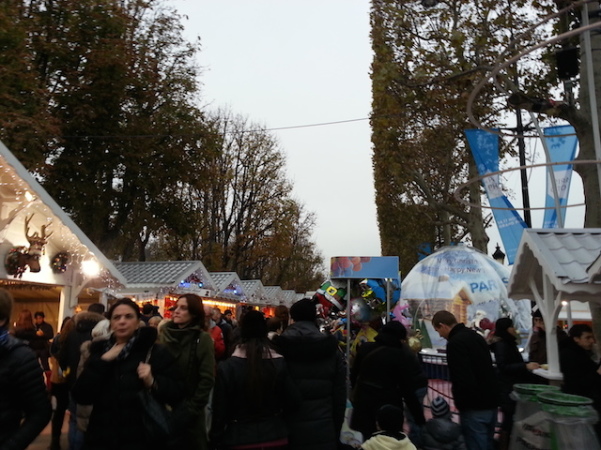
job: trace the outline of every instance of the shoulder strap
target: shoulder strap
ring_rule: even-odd
[[[145,361],[146,364],[148,364],[151,356],[152,351],[154,347],[154,343],[149,349],[146,356]]]

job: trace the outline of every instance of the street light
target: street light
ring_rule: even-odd
[[[506,254],[505,253],[501,251],[499,244],[497,243],[495,252],[492,254],[492,258],[497,262],[503,265],[504,263],[505,258]]]

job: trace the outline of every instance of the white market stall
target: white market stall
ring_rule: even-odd
[[[117,288],[125,283],[125,279],[118,271],[8,149],[0,141],[0,254],[4,263],[0,267],[0,286],[10,290],[15,300],[14,317],[23,309],[44,311],[47,321],[57,328],[63,317],[74,314],[78,309],[78,304],[99,301],[106,304],[106,298]]]
[[[591,309],[600,307],[601,297],[601,229],[587,228],[589,229],[525,229],[518,250],[508,286],[508,293],[514,298],[527,299],[537,302],[545,324],[546,332],[552,337],[546,339],[548,363],[548,371],[539,370],[540,374],[552,380],[561,380],[555,325],[562,309],[562,303],[575,301],[588,303]]]
[[[126,280],[126,285],[117,292],[120,297],[130,297],[136,301],[142,303],[149,302],[162,309],[162,314],[166,317],[170,317],[169,310],[175,303],[179,295],[186,293],[193,293],[204,298],[209,298],[213,296],[215,289],[215,283],[207,270],[201,261],[146,261],[142,262],[115,262],[116,267]]]

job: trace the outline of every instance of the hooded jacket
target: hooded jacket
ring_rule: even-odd
[[[361,449],[366,450],[417,450],[415,446],[405,434],[401,433],[390,433],[383,431],[381,431],[374,434],[366,441],[362,444]]]
[[[445,416],[432,418],[427,422],[422,429],[422,448],[425,450],[467,450],[462,433],[461,426],[452,421],[449,413]]]
[[[289,438],[289,449],[316,450],[329,450],[337,448],[346,406],[346,372],[344,360],[334,336],[322,334],[314,322],[298,321],[287,327],[283,333],[273,341],[287,362],[289,372],[301,395],[301,404],[298,410],[292,413],[288,418]]]
[[[165,448],[158,442],[151,442],[146,433],[143,421],[143,408],[137,396],[144,386],[137,373],[138,365],[146,360],[148,351],[152,348],[149,362],[155,382],[152,389],[152,393],[158,401],[173,406],[179,404],[183,397],[182,380],[181,373],[167,349],[160,345],[155,345],[157,330],[152,327],[143,327],[137,330],[137,336],[126,358],[107,361],[101,359],[107,345],[107,340],[93,341],[90,347],[90,356],[81,375],[77,379],[72,391],[73,397],[78,404],[94,405],[85,437],[85,449],[144,450]],[[110,337],[108,346],[112,344],[114,338]]]
[[[42,370],[34,353],[25,343],[8,334],[5,329],[0,328],[0,450],[18,450],[26,448],[33,441],[49,422],[51,414],[51,408],[44,384]]]

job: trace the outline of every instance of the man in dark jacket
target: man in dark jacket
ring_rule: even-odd
[[[0,289],[0,448],[4,450],[16,450],[25,449],[33,441],[49,422],[51,414],[51,408],[44,385],[42,370],[35,355],[25,343],[15,338],[8,333],[8,324],[12,313],[13,301],[11,294],[4,289]]]
[[[467,448],[471,450],[489,450],[494,448],[494,432],[497,419],[497,408],[499,401],[499,388],[488,345],[482,336],[475,331],[467,328],[464,324],[458,323],[454,315],[448,311],[443,310],[436,313],[431,320],[434,328],[441,336],[447,340],[447,360],[454,401],[460,415],[461,424]]]
[[[49,363],[50,351],[49,353],[50,345],[50,341],[54,336],[54,331],[52,326],[45,321],[45,314],[41,311],[37,311],[34,315],[35,326],[36,334],[34,339],[30,343],[30,345],[38,357],[44,371],[47,372],[48,378],[50,369]]]
[[[311,299],[302,299],[290,307],[291,323],[282,334],[273,340],[286,360],[290,374],[301,392],[301,406],[289,419],[289,449],[294,450],[332,450],[338,447],[340,431],[343,423],[346,404],[346,370],[343,355],[339,350],[336,338],[330,335],[322,334],[316,326],[316,304]]]
[[[595,341],[592,329],[588,324],[576,324],[571,327],[568,334],[569,338],[562,343],[559,354],[561,370],[563,374],[563,382],[562,390],[569,394],[584,396],[592,399],[594,408],[601,414],[601,369],[600,364],[592,360],[592,352]],[[596,425],[596,432],[601,440],[601,429],[600,424],[598,421]]]

